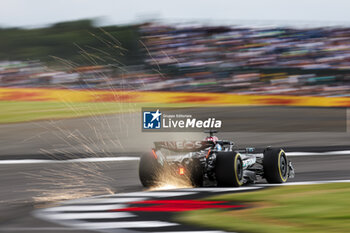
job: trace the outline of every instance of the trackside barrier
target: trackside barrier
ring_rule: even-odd
[[[350,107],[350,97],[321,97],[299,96],[264,95],[242,95],[222,93],[201,93],[179,92],[152,92],[130,91],[89,90],[48,89],[40,88],[0,88],[0,101],[50,101],[59,102],[63,101],[68,102],[114,102],[137,103],[184,103],[208,106],[218,105],[237,106],[243,106],[247,105],[256,106],[269,106],[273,105],[294,106],[336,107]]]

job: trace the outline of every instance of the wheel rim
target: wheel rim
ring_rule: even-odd
[[[238,159],[237,162],[236,167],[237,165],[237,176],[239,181],[241,181],[243,177],[243,168],[241,159]]]
[[[288,166],[286,158],[284,152],[282,155],[281,153],[280,163],[280,167],[281,173],[283,178],[285,179],[287,175],[287,170]]]

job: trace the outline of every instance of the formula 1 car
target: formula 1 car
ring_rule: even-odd
[[[294,178],[294,169],[291,162],[289,161],[283,149],[267,147],[262,154],[255,153],[255,148],[238,149],[233,142],[219,139],[213,135],[217,131],[209,131],[209,136],[203,141],[171,141],[155,142],[151,153],[143,155],[140,160],[139,169],[139,175],[141,183],[145,187],[150,187],[162,185],[175,179],[184,181],[195,187],[210,186],[238,187],[245,184],[254,183],[258,180],[258,177],[264,178],[269,183],[282,183],[286,182],[288,178]]]

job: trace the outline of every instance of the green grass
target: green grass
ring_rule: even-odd
[[[194,105],[184,104],[168,104],[146,103],[115,103],[110,102],[94,103],[65,102],[52,102],[30,101],[0,101],[0,123],[13,123],[49,119],[58,119],[91,116],[128,112],[137,112],[143,107],[189,107]]]
[[[289,186],[277,187],[253,192],[232,194],[213,197],[211,200],[223,200],[243,202],[251,208],[243,210],[224,211],[222,210],[203,210],[187,212],[178,216],[178,220],[188,223],[211,227],[228,231],[250,232],[254,233],[267,232],[271,233],[292,232],[310,232],[314,233],[325,232],[350,232],[350,183],[335,183],[333,184],[309,185]]]

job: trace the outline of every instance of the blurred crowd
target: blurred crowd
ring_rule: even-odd
[[[174,70],[179,72],[174,73],[170,83],[173,89],[179,89],[199,90],[218,92],[229,92],[245,94],[284,94],[307,95],[348,95],[350,88],[349,82],[350,74],[350,28],[326,28],[304,29],[280,28],[269,28],[213,27],[194,25],[175,26],[151,24],[145,24],[141,29],[147,49],[150,55],[146,62],[154,67],[167,70]]]
[[[176,27],[148,24],[141,27],[148,48],[152,55],[147,62],[162,64],[174,64],[179,67],[189,67],[219,65],[223,67],[295,67],[309,69],[327,68],[346,69],[350,69],[350,29],[346,28],[326,28],[304,29],[278,28],[253,28],[231,27],[214,27],[192,26]]]
[[[110,64],[79,67],[61,70],[54,70],[37,61],[23,62],[0,62],[0,86],[16,86],[76,88],[82,88],[142,90],[173,91],[222,92],[240,94],[266,94],[299,95],[350,96],[350,28],[325,28],[303,29],[281,28],[251,28],[220,26],[180,25],[144,24],[139,26],[143,49],[145,53],[144,62],[136,66],[124,67],[123,71]]]

